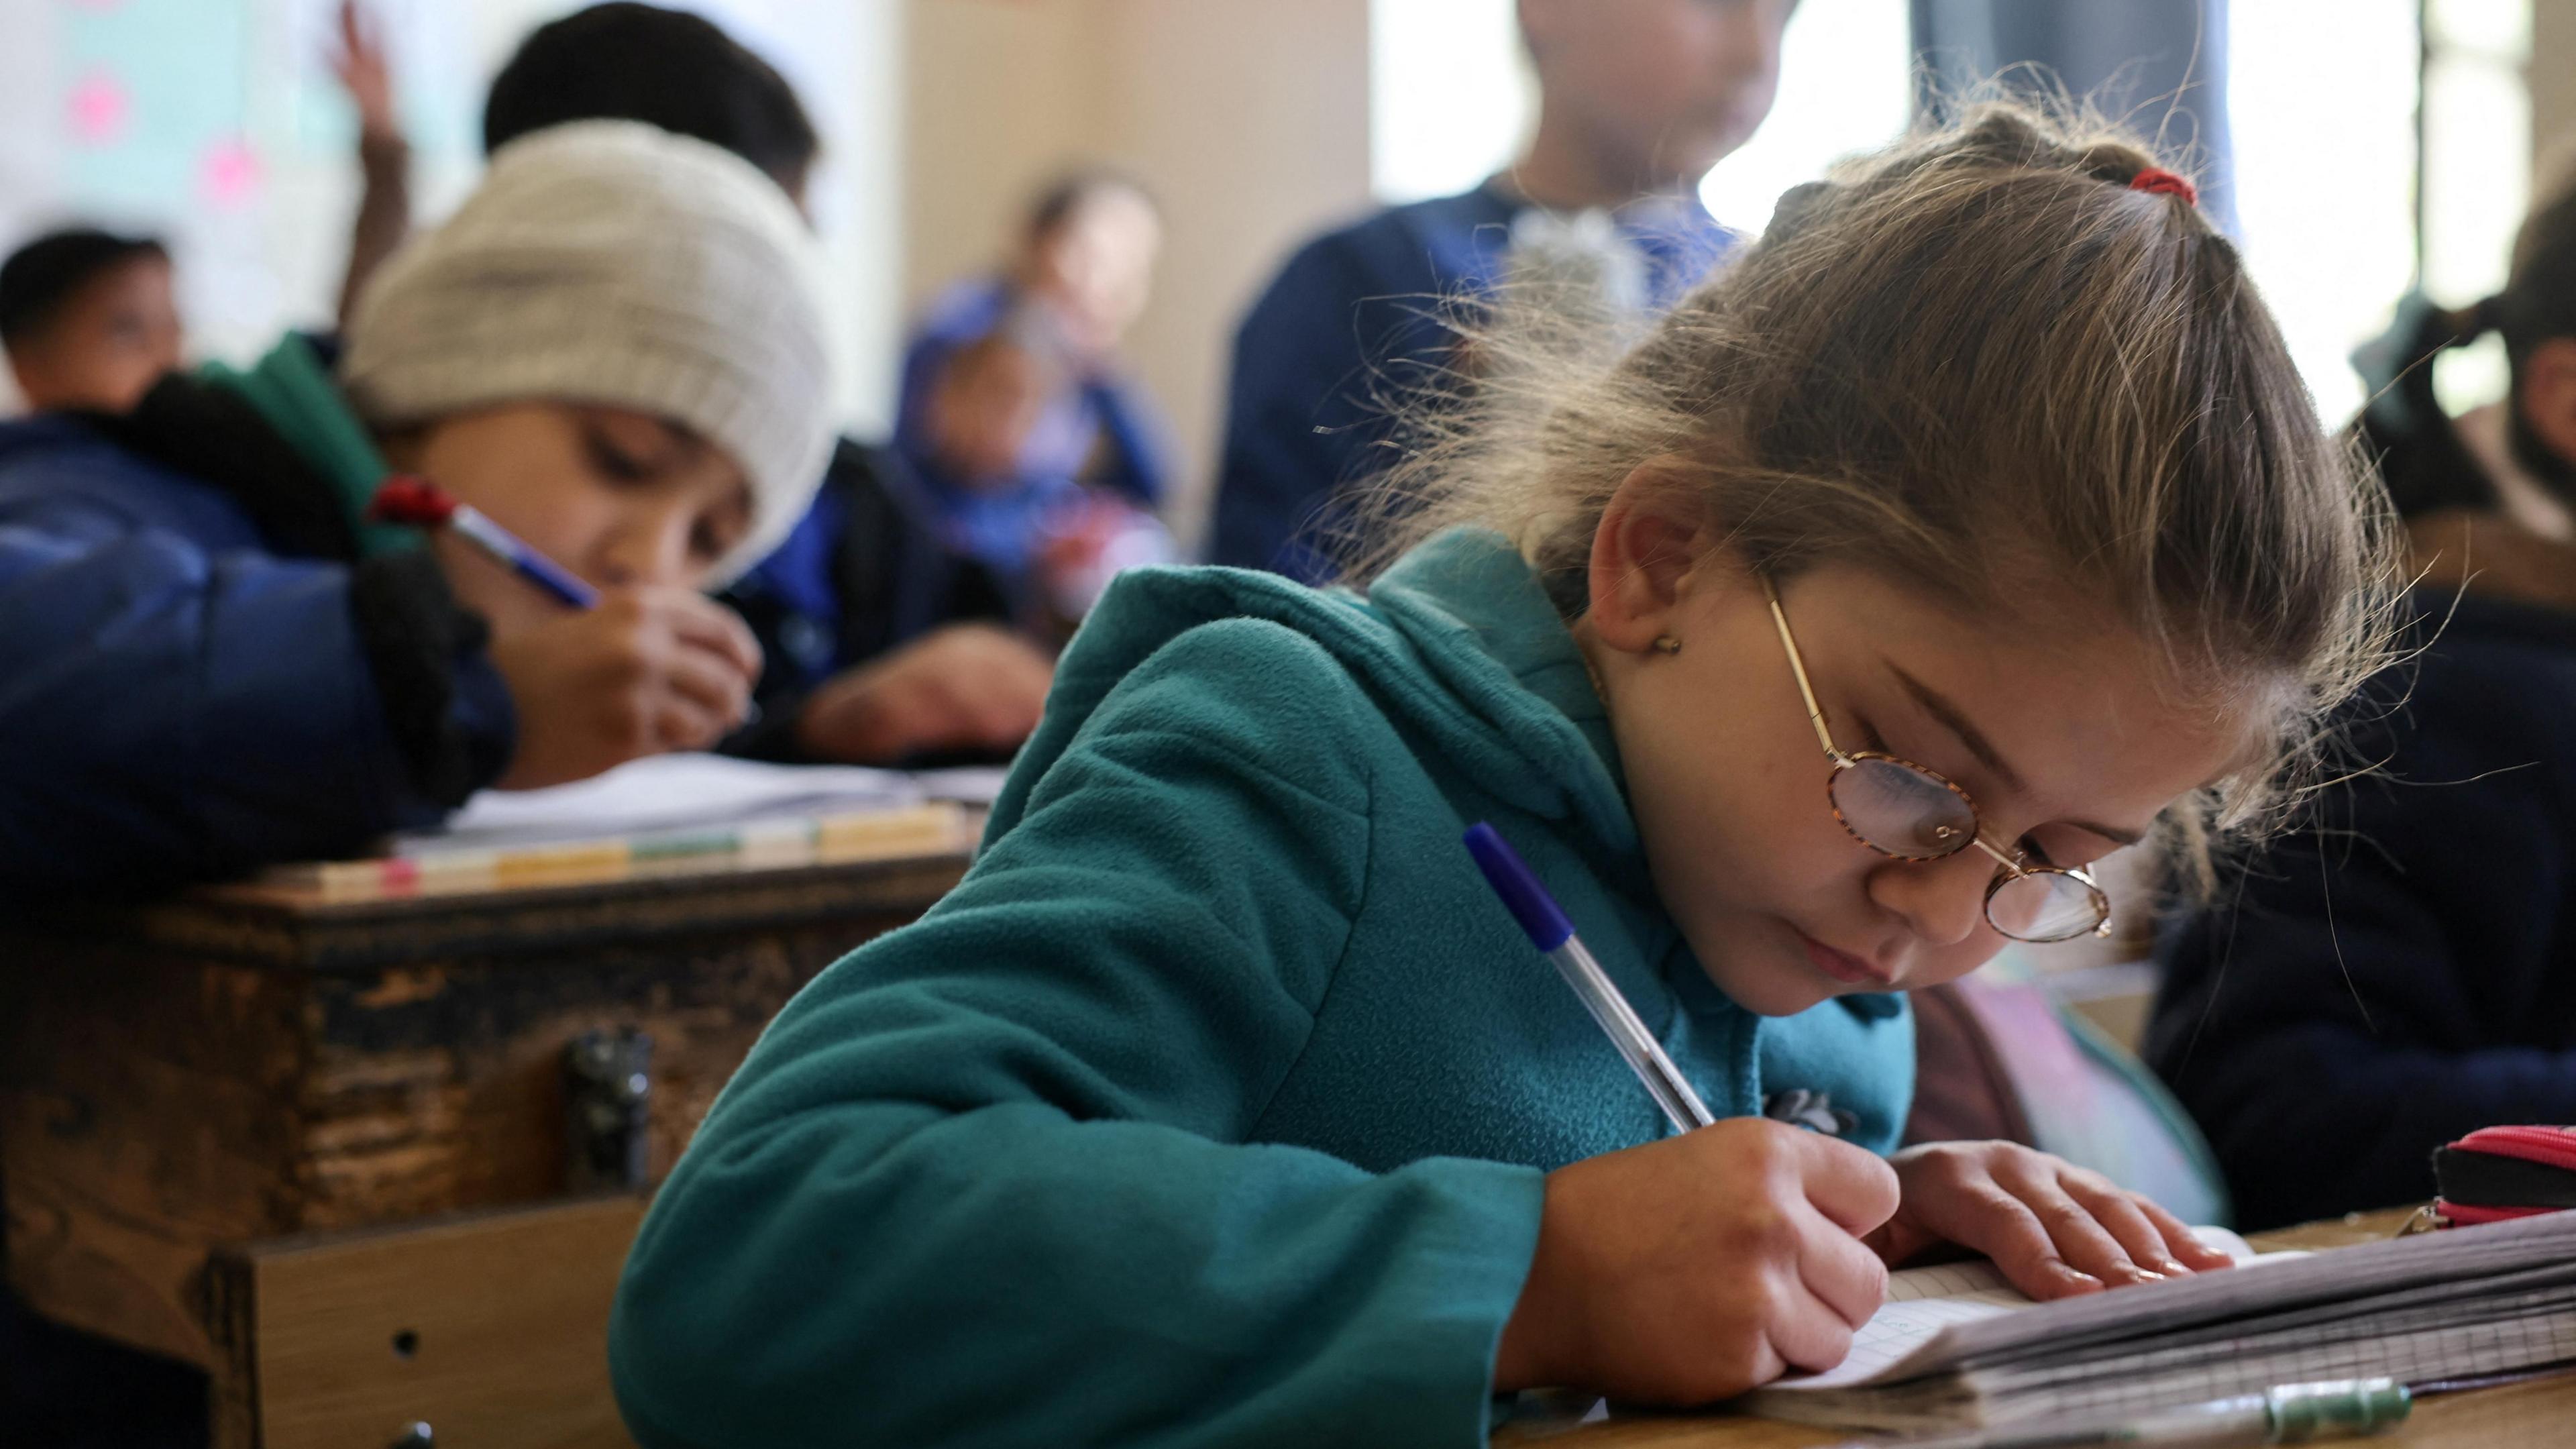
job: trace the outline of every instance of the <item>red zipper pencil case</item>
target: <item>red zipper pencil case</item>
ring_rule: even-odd
[[[2451,1225],[2473,1225],[2576,1208],[2576,1128],[2541,1126],[2500,1126],[2481,1129],[2434,1150],[2433,1163],[2438,1195],[2432,1210]]]

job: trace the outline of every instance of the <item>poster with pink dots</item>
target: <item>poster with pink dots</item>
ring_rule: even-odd
[[[355,191],[353,110],[333,74],[339,0],[0,0],[0,254],[56,226],[95,225],[162,238],[173,250],[193,354],[231,356],[259,350],[281,326],[325,325]],[[443,176],[469,169],[474,71],[460,32],[494,0],[361,0],[371,31],[385,46],[414,152],[416,185],[435,192]],[[540,0],[523,0],[502,10],[535,9]]]

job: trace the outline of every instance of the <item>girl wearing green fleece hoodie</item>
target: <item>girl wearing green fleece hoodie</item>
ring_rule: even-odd
[[[2388,571],[2374,504],[2324,435],[2232,248],[2193,209],[2188,185],[2130,146],[1999,107],[1786,198],[1761,242],[1628,351],[1591,364],[1484,338],[1475,409],[1398,474],[1384,544],[1353,592],[1229,570],[1146,570],[1113,587],[1064,658],[1042,727],[1014,768],[973,872],[934,912],[838,962],[771,1026],[661,1193],[632,1253],[611,1336],[628,1421],[646,1445],[1478,1444],[1496,1393],[1548,1384],[1689,1404],[1839,1361],[1893,1266],[1946,1243],[1993,1255],[2023,1290],[2049,1298],[2221,1266],[2165,1213],[2051,1157],[1997,1143],[1894,1149],[1913,1073],[1906,990],[1959,977],[2005,941],[2083,934],[2107,907],[2083,866],[2151,835],[2200,878],[2212,830],[2262,817],[2316,717],[2381,655]],[[1476,873],[1458,834],[1482,819],[1514,843],[1722,1122],[1678,1136]]]

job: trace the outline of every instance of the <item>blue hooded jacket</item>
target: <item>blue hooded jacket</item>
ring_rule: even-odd
[[[238,873],[261,863],[350,853],[387,830],[432,822],[505,767],[515,735],[507,690],[485,652],[482,621],[458,608],[428,552],[357,518],[384,470],[310,344],[291,337],[250,373],[166,377],[128,417],[44,416],[0,426],[0,741],[0,897],[132,890]]]
[[[1042,726],[1014,767],[973,870],[927,917],[836,962],[774,1020],[660,1192],[631,1255],[611,1329],[611,1365],[629,1426],[650,1449],[837,1444],[1482,1446],[1496,1344],[1531,1261],[1547,1169],[1663,1136],[1664,1120],[1606,1039],[1495,898],[1459,842],[1465,824],[1487,818],[1519,849],[1714,1112],[1749,1116],[1789,1088],[1825,1093],[1873,1151],[1895,1146],[1914,1075],[1912,1020],[1899,996],[1847,997],[1783,1019],[1757,1018],[1719,992],[1654,894],[1602,707],[1572,636],[1528,567],[1499,535],[1464,530],[1419,547],[1361,597],[1225,568],[1136,570],[1113,584],[1064,657]]]

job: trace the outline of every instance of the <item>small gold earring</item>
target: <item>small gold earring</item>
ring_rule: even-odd
[[[1672,655],[1679,653],[1682,646],[1681,641],[1676,637],[1667,634],[1657,636],[1653,641],[1652,647],[1661,654]]]

